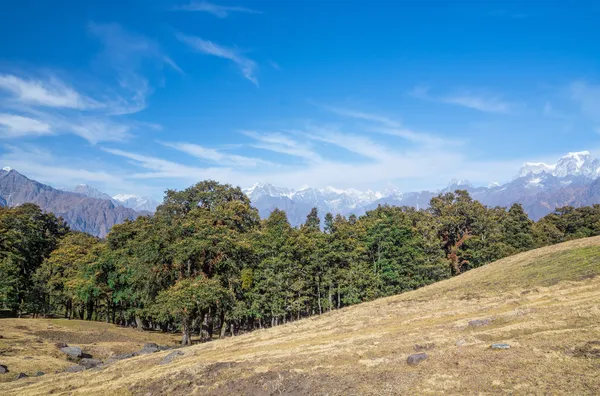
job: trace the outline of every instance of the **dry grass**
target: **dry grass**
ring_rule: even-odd
[[[0,376],[0,390],[3,383],[13,380],[18,373],[24,373],[33,377],[37,372],[54,373],[76,364],[67,360],[65,355],[56,347],[56,343],[64,343],[81,347],[84,352],[90,354],[95,358],[104,359],[114,354],[127,353],[138,350],[147,342],[154,342],[161,345],[174,345],[178,340],[179,336],[160,333],[146,332],[142,333],[133,329],[120,328],[106,323],[59,319],[0,319],[0,363],[7,366],[11,372]]]
[[[2,395],[78,394],[93,395],[214,395],[237,394],[259,395],[298,394],[340,395],[427,394],[597,394],[600,389],[600,341],[600,292],[600,237],[571,242],[514,256],[446,281],[412,292],[344,309],[318,317],[237,337],[183,349],[185,354],[166,366],[157,364],[168,352],[122,361],[97,372],[52,375],[0,385]],[[416,367],[406,365],[406,358],[414,352],[415,344],[433,343],[436,347],[426,351],[430,358]],[[505,342],[512,346],[510,350],[495,351],[488,348],[493,342]],[[492,318],[490,325],[478,327],[467,326],[470,320]]]

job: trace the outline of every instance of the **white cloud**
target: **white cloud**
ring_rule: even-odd
[[[50,125],[35,119],[12,114],[0,113],[0,137],[7,137],[11,138],[27,136],[32,136],[49,135],[53,133]]]
[[[161,142],[165,146],[170,147],[200,159],[215,163],[221,166],[248,167],[255,167],[261,165],[268,165],[273,163],[260,159],[243,156],[227,153],[214,149],[195,144],[178,142],[178,143]]]
[[[372,122],[377,125],[366,130],[369,132],[380,133],[400,137],[415,143],[434,145],[445,145],[449,144],[454,145],[461,143],[457,141],[448,139],[426,133],[418,132],[403,127],[400,121],[384,116],[359,110],[330,106],[316,105],[333,113],[344,117],[363,120]]]
[[[585,81],[576,81],[569,86],[570,96],[573,101],[577,102],[584,114],[595,120],[600,120],[600,85],[593,85]]]
[[[462,92],[451,95],[443,96],[430,95],[430,88],[427,86],[421,85],[415,87],[409,94],[414,97],[419,99],[456,105],[484,112],[495,113],[509,113],[513,110],[511,104],[503,100],[501,96],[476,93],[472,92]]]
[[[6,74],[0,74],[0,90],[4,90],[9,92],[13,95],[14,99],[21,103],[40,106],[77,109],[86,109],[100,106],[100,104],[93,100],[83,96],[56,78],[51,78],[46,81],[20,78],[14,75]]]
[[[161,48],[156,42],[146,37],[128,31],[118,24],[99,24],[91,22],[88,26],[89,32],[97,38],[105,46],[99,59],[104,63],[116,71],[118,83],[122,89],[122,94],[107,100],[107,104],[110,108],[110,114],[129,114],[141,111],[146,107],[146,98],[152,91],[148,79],[142,75],[140,71],[144,61],[149,60],[161,67],[165,65],[179,73],[184,74],[181,69]]]
[[[109,172],[86,169],[86,165],[79,163],[75,163],[74,158],[69,158],[63,163],[46,150],[41,149],[35,146],[23,145],[19,147],[8,145],[3,147],[8,151],[0,154],[0,165],[5,166],[9,166],[30,178],[43,183],[49,183],[55,186],[74,186],[81,183],[97,183],[116,184],[123,183],[122,179]]]
[[[311,146],[307,144],[301,143],[281,133],[258,133],[254,131],[241,131],[241,133],[255,140],[255,142],[250,144],[251,147],[278,153],[300,158],[310,162],[320,163],[322,160],[321,156],[313,150]]]
[[[230,12],[234,12],[254,14],[260,14],[263,12],[239,6],[222,6],[207,2],[203,1],[204,2],[192,2],[186,5],[178,6],[173,9],[177,10],[186,11],[207,12],[212,14],[220,18],[226,18]]]
[[[323,108],[333,113],[346,117],[376,122],[392,128],[397,128],[401,126],[401,123],[397,121],[387,117],[375,114],[364,112],[358,110],[342,108],[338,107],[326,106],[320,106]]]
[[[120,142],[125,141],[131,137],[131,126],[124,124],[116,123],[100,118],[87,117],[81,119],[76,122],[70,122],[65,125],[64,128],[71,131],[75,134],[83,138],[92,144],[96,144],[99,142]]]
[[[442,99],[443,102],[457,105],[477,110],[482,112],[501,113],[509,113],[511,109],[509,104],[505,102],[499,97],[487,97],[479,96],[469,93],[446,97]]]
[[[242,55],[239,50],[222,46],[211,41],[205,40],[198,37],[190,36],[182,34],[177,34],[177,38],[182,42],[186,44],[195,50],[202,53],[230,60],[238,66],[244,77],[253,83],[258,86],[258,81],[255,75],[257,67],[256,62]]]

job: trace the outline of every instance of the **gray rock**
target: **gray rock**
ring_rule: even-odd
[[[508,344],[502,343],[491,344],[490,348],[496,350],[502,350],[509,349],[512,347]]]
[[[82,352],[81,348],[77,347],[69,346],[71,347],[64,347],[60,349],[60,351],[66,354],[70,357],[76,359],[81,357],[82,356]]]
[[[166,346],[160,346],[158,347],[160,351],[164,351],[173,349],[172,347]]]
[[[67,372],[72,373],[85,371],[86,369],[86,367],[79,365],[75,365],[77,366],[72,366],[65,369],[64,371]]]
[[[159,345],[155,343],[145,343],[143,347],[144,349],[149,348],[157,348],[158,350],[159,346]]]
[[[159,363],[161,365],[167,364],[170,363],[179,356],[183,355],[185,354],[181,351],[173,351],[163,358]]]
[[[24,373],[19,373],[16,377],[15,379],[17,380],[25,378],[28,378],[28,375]]]
[[[8,367],[4,365],[0,365],[0,374],[4,374],[9,372]]]
[[[150,354],[154,353],[159,352],[159,348],[153,347],[146,347],[141,350],[135,353],[135,356],[138,356]]]
[[[488,325],[492,323],[492,319],[490,318],[484,318],[486,319],[482,319],[472,320],[468,322],[468,326],[473,327],[480,327]]]
[[[39,377],[45,375],[45,373],[41,371],[38,372],[34,375],[37,377]]]
[[[407,363],[410,365],[417,365],[428,358],[428,355],[424,353],[420,353],[418,354],[414,354],[409,356],[407,360]]]
[[[79,361],[79,365],[86,367],[88,369],[95,367],[102,364],[102,361],[97,359],[88,358],[84,358]]]
[[[467,341],[463,339],[461,339],[456,342],[456,346],[460,347],[463,346],[467,344]]]

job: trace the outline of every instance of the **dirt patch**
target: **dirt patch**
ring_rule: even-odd
[[[583,358],[600,359],[600,341],[589,341],[582,345],[577,346],[571,350],[567,351],[567,354],[574,357]]]

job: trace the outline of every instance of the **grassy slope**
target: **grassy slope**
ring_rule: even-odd
[[[168,352],[123,361],[97,372],[52,375],[5,384],[4,395],[73,394],[147,395],[230,394],[325,394],[332,395],[363,394],[505,394],[594,394],[600,387],[600,345],[587,343],[600,340],[600,247],[600,237],[575,241],[514,256],[416,291],[355,306],[321,316],[242,336],[183,349],[185,354],[166,366],[157,364]],[[435,343],[435,348],[428,351],[429,359],[415,368],[406,364],[406,357],[413,353],[415,344]],[[469,320],[493,318],[492,324],[480,327],[468,327]],[[509,350],[493,351],[488,348],[493,342],[507,342],[513,347]]]
[[[50,373],[62,370],[75,364],[66,360],[66,356],[58,350],[55,344],[61,342],[81,347],[83,351],[92,355],[96,358],[105,359],[113,354],[128,353],[141,349],[145,342],[154,342],[161,345],[175,345],[180,337],[169,334],[146,332],[142,333],[131,328],[125,329],[106,323],[75,320],[55,319],[0,319],[0,352],[0,364],[6,365],[11,370],[9,374],[0,375],[0,391],[3,382],[12,381],[18,373],[22,372],[30,376],[34,375],[39,371]]]

